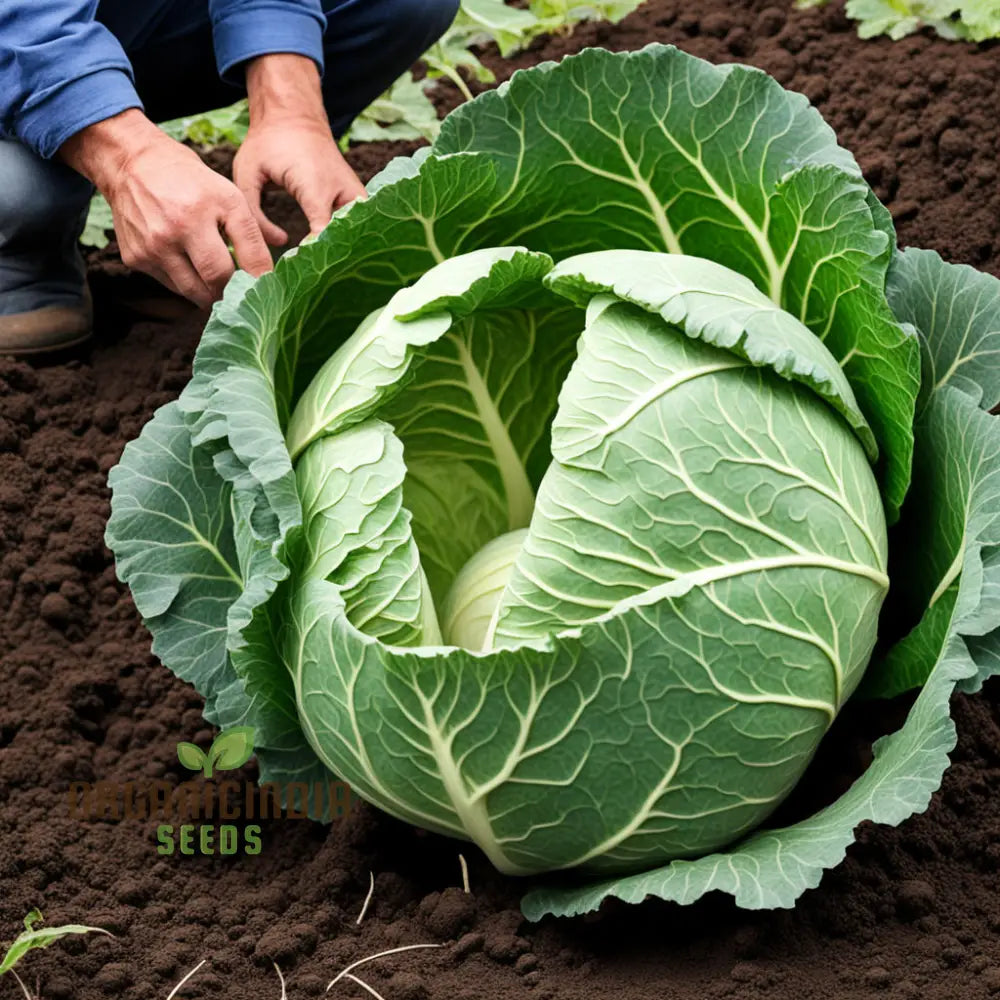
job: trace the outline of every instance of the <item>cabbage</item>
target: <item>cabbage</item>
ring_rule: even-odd
[[[156,414],[111,473],[113,500],[107,538],[164,663],[204,694],[209,722],[253,727],[262,781],[314,783],[339,775],[367,800],[414,825],[475,842],[502,872],[534,878],[523,905],[527,915],[583,913],[610,895],[635,902],[650,894],[684,903],[719,889],[746,907],[788,906],[842,857],[860,821],[897,823],[928,804],[955,740],[947,702],[956,685],[971,691],[1000,664],[1000,435],[987,411],[1000,400],[1000,282],[922,250],[897,251],[890,219],[818,113],[757,69],[713,66],[666,46],[625,55],[596,50],[526,71],[450,115],[432,149],[393,162],[370,185],[371,198],[341,211],[322,235],[257,280],[238,274],[206,328],[185,393]],[[835,803],[789,828],[760,826],[797,783],[837,713],[859,685],[871,696],[921,688],[903,728],[879,741],[869,770]]]

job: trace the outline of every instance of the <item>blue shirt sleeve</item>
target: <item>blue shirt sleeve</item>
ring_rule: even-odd
[[[327,24],[320,0],[209,0],[216,57],[220,74],[228,81],[240,85],[244,83],[241,64],[258,56],[277,53],[293,53],[313,58],[322,73],[323,67],[323,33]]]
[[[120,44],[108,29],[94,19],[98,0],[1,0],[0,5],[0,131],[5,137],[19,140],[44,157],[51,157],[66,139],[87,126],[131,108],[142,106],[134,87],[131,66]]]

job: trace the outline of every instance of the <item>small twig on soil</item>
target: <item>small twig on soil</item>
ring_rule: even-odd
[[[368,908],[373,895],[375,882],[374,872],[370,872],[370,886],[359,915],[356,921],[356,925],[361,925]]]
[[[352,974],[347,974],[344,978],[351,980],[361,987],[367,992],[378,1000],[386,1000],[380,993],[367,983]]]
[[[36,1000],[29,991],[25,984],[15,969],[11,968],[10,971],[19,985],[27,1000]]]
[[[274,967],[279,979],[281,986],[281,995],[280,1000],[287,1000],[287,993],[285,980],[280,968],[277,963],[273,963]]]
[[[397,947],[376,953],[358,960],[343,969],[329,984],[326,993],[343,978],[347,976],[355,969],[362,965],[385,956],[418,949],[443,947],[439,944],[432,943],[430,944],[415,944]]]
[[[183,986],[209,961],[205,959],[200,962],[181,979],[172,990],[166,1000],[174,1000]]]
[[[463,888],[465,894],[471,894],[468,866],[466,860],[460,852],[458,856],[462,872]]]

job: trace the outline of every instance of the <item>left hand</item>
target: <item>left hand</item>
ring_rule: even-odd
[[[291,194],[303,210],[314,236],[328,224],[335,209],[366,195],[365,188],[341,153],[324,116],[298,118],[282,116],[270,121],[266,119],[252,125],[233,162],[233,180],[246,198],[267,242],[273,246],[281,246],[288,242],[288,234],[265,215],[261,207],[261,189],[270,180]]]

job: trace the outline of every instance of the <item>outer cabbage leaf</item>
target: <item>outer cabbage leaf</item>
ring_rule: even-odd
[[[853,690],[872,651],[878,609],[887,588],[885,523],[878,491],[860,444],[835,411],[808,389],[750,365],[735,354],[688,337],[630,303],[601,298],[592,303],[578,358],[565,381],[553,427],[553,463],[541,486],[532,525],[497,614],[496,642],[510,645],[592,619],[632,595],[648,591],[669,580],[713,591],[721,629],[734,628],[729,640],[775,686],[789,666],[829,674],[836,708]],[[770,659],[770,635],[795,635],[804,643],[801,656]],[[758,619],[738,611],[743,587],[755,587],[766,612]],[[722,579],[733,603],[714,593]],[[785,597],[771,602],[762,596],[769,588]]]
[[[990,409],[1000,401],[1000,280],[965,265],[948,264],[932,251],[909,249],[896,255],[887,287],[889,301],[899,319],[917,329],[921,344],[924,385],[916,427],[917,449],[911,498],[895,533],[891,577],[895,581],[891,607],[894,618],[910,631],[869,669],[862,692],[869,696],[890,696],[925,683],[951,631],[958,629],[963,636],[982,636],[1000,622],[982,624],[968,620],[967,610],[956,607],[960,574],[983,573],[985,587],[1000,586],[1000,570],[988,558],[980,564],[979,548],[991,545],[997,530],[992,521],[1000,488],[995,421],[975,408]],[[943,387],[959,389],[969,398],[966,405],[951,392],[944,400],[938,398]],[[986,610],[995,605],[984,597]]]
[[[1000,587],[1000,569],[994,560],[984,564],[981,549],[1000,543],[1000,429],[995,418],[977,408],[971,397],[947,386],[933,393],[917,424],[917,451],[911,510],[901,524],[912,544],[899,546],[892,579],[898,579],[905,598],[905,610],[920,620],[914,629],[870,669],[865,681],[865,695],[887,697],[924,684],[950,634],[978,637],[1000,627],[1000,604],[988,600]],[[977,605],[959,604],[962,581],[969,581],[973,593],[985,592],[981,614]]]
[[[246,645],[248,658],[265,646],[263,669],[249,671],[255,682],[248,690],[232,665],[227,647],[232,610],[245,598],[244,587],[259,588],[263,579],[258,572],[262,552],[244,533],[239,542],[234,532],[233,506],[238,502],[231,487],[217,474],[211,448],[195,446],[176,402],[161,408],[125,452],[108,478],[114,495],[105,541],[116,553],[119,576],[129,584],[136,606],[154,637],[153,652],[181,678],[193,684],[206,700],[205,717],[222,728],[250,724],[254,730],[261,781],[324,783],[331,778],[302,735],[286,670],[276,677],[271,671],[275,662],[268,628]]]
[[[882,483],[889,520],[894,521],[909,481],[914,403],[918,388],[918,346],[884,304],[885,274],[893,249],[883,210],[876,210],[854,159],[836,144],[832,130],[801,95],[786,92],[768,75],[745,66],[712,66],[672,48],[654,45],[622,56],[594,48],[569,59],[516,74],[507,83],[447,117],[433,151],[488,153],[497,167],[500,193],[489,216],[474,228],[475,238],[494,245],[514,240],[556,256],[613,248],[681,252],[712,259],[741,273],[821,337],[844,368],[883,453]]]
[[[930,394],[945,384],[961,389],[986,410],[996,407],[1000,401],[1000,279],[966,265],[946,263],[935,251],[909,248],[896,254],[889,272],[886,293],[889,304],[900,321],[911,325],[919,332],[922,354],[922,380],[921,405],[925,404]]]
[[[475,842],[501,871],[520,874],[580,864],[594,870],[636,870],[669,856],[697,854],[709,842],[720,846],[759,823],[796,782],[836,709],[829,670],[795,670],[807,643],[792,635],[770,636],[775,671],[756,677],[732,651],[732,636],[718,626],[718,599],[729,600],[750,620],[766,619],[774,594],[764,579],[735,596],[724,581],[714,588],[660,587],[590,624],[539,643],[478,655],[463,649],[390,649],[351,627],[339,589],[326,581],[306,578],[293,582],[283,653],[293,673],[302,723],[317,754],[361,795],[401,819]]]
[[[873,461],[877,458],[877,444],[860,409],[848,378],[821,341],[803,324],[763,295],[750,281],[711,260],[692,256],[662,255],[639,251],[608,251],[568,258],[546,276],[546,285],[582,306],[601,291],[643,307],[682,329],[686,335],[727,350],[757,366],[766,366],[784,378],[808,385],[842,415],[855,432]]]
[[[957,685],[973,690],[1000,661],[996,638],[1000,615],[996,578],[982,571],[984,561],[996,566],[1000,496],[995,489],[986,490],[973,479],[972,492],[965,497],[973,521],[982,529],[967,539],[963,560],[966,567],[958,581],[955,610],[938,658],[903,727],[875,743],[873,762],[849,790],[830,806],[788,828],[758,831],[725,852],[690,861],[680,860],[655,870],[589,885],[551,884],[531,890],[522,901],[525,914],[532,920],[548,914],[575,915],[595,909],[609,896],[635,903],[650,895],[687,904],[714,890],[732,895],[739,906],[750,909],[792,906],[802,892],[819,884],[823,871],[841,862],[859,824],[868,821],[895,825],[926,808],[949,762],[948,755],[957,740],[948,702]],[[939,425],[939,433],[927,441],[920,439],[920,449],[944,446],[945,451],[921,459],[947,466],[964,458],[972,469],[981,469],[994,484],[1000,467],[1000,428],[962,393],[947,386],[936,392],[924,416]],[[977,638],[962,637],[969,622]]]

